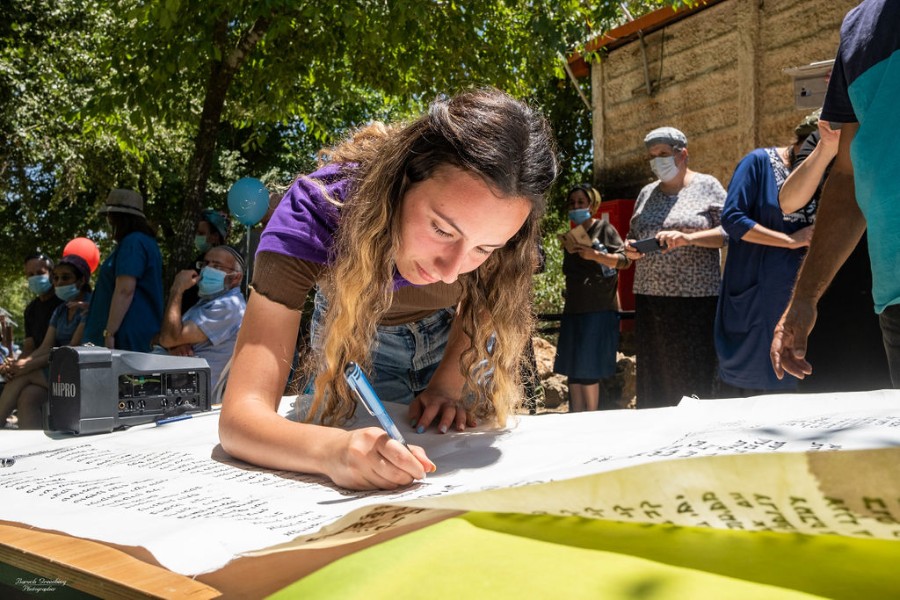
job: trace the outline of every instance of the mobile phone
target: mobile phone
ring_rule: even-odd
[[[351,362],[345,367],[344,375],[349,387],[370,414],[376,418],[389,437],[399,442],[408,448],[408,445],[394,422],[386,411],[377,394],[366,376],[357,363]]]
[[[632,248],[643,254],[647,254],[662,251],[665,247],[654,237],[644,239],[635,241],[630,244]]]

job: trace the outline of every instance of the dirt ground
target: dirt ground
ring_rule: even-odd
[[[555,346],[543,338],[535,337],[533,343],[539,388],[537,395],[539,401],[533,411],[527,404],[519,407],[518,414],[568,413],[568,390],[566,378],[553,372],[553,363],[556,352]],[[635,408],[635,360],[633,355],[620,352],[617,357],[617,373],[609,382],[606,398],[601,398],[601,408],[620,409]],[[629,350],[627,344],[623,344],[623,350]]]

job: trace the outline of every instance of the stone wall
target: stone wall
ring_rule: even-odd
[[[652,93],[648,94],[641,41],[635,40],[611,50],[603,59],[591,65],[594,151],[594,177],[605,198],[634,198],[641,187],[653,179],[648,167],[642,141],[646,131],[662,125],[676,126],[688,135],[692,169],[714,175],[726,186],[738,160],[755,147],[788,144],[792,139],[794,126],[809,112],[795,110],[792,78],[783,70],[835,57],[842,18],[858,1],[842,0],[724,0],[643,36]]]

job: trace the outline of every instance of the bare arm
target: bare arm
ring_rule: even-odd
[[[656,235],[656,239],[666,246],[665,253],[681,246],[693,246],[707,248],[720,248],[725,245],[727,238],[722,228],[718,226],[709,229],[697,231],[690,233],[686,233],[675,230],[669,230],[661,231]]]
[[[460,359],[462,352],[470,345],[470,339],[464,332],[458,318],[453,318],[448,336],[448,341],[440,363],[425,390],[414,399],[409,408],[409,417],[418,431],[422,432],[440,415],[438,430],[445,434],[453,423],[458,431],[463,431],[467,425],[476,426],[475,421],[468,418],[466,410],[459,405],[465,380],[460,370]]]
[[[10,376],[20,376],[46,366],[49,362],[50,353],[55,344],[56,334],[56,329],[53,325],[49,326],[41,345],[26,357],[20,358],[12,363],[10,367]],[[81,327],[82,332],[84,327]]]
[[[13,353],[13,335],[11,322],[9,323],[5,314],[0,314],[0,337],[2,337],[2,344],[7,350],[10,357]]]
[[[290,421],[277,414],[277,409],[289,371],[301,314],[254,292],[250,297],[235,349],[232,372],[225,393],[219,427],[220,442],[226,451],[237,458],[263,467],[326,475],[339,485],[351,488],[394,488],[425,477],[426,470],[435,470],[420,447],[412,447],[412,454],[378,428],[369,428],[351,431]]]
[[[809,245],[814,229],[813,225],[808,226],[798,230],[792,234],[788,234],[769,229],[757,223],[742,237],[743,241],[770,246],[794,249],[800,248]]]
[[[808,254],[801,268],[792,298],[783,317],[776,327],[770,353],[774,370],[780,379],[786,371],[800,378],[812,373],[812,368],[805,359],[807,340],[816,320],[816,304],[831,282],[840,267],[855,248],[866,228],[866,222],[856,201],[853,167],[850,157],[850,145],[858,129],[857,123],[843,125],[838,154],[825,185],[817,212],[816,228]]]
[[[136,287],[136,277],[125,275],[121,275],[116,277],[115,287],[107,320],[106,329],[110,334],[104,339],[104,345],[108,348],[115,348],[114,334],[118,331],[131,304]]]
[[[779,202],[782,210],[786,215],[795,212],[806,206],[813,196],[828,166],[837,154],[840,137],[840,130],[832,130],[825,121],[819,121],[820,141],[806,159],[792,171],[779,192]]]
[[[576,252],[581,258],[595,262],[617,270],[626,269],[630,266],[631,262],[626,256],[624,251],[618,252],[602,252],[590,246],[580,245],[576,245]]]
[[[70,341],[69,346],[77,346],[81,344],[86,323],[87,322],[83,320],[77,327]]]
[[[182,317],[181,305],[184,292],[195,285],[199,280],[199,276],[196,271],[190,269],[177,272],[170,291],[169,301],[164,312],[159,339],[159,343],[166,348],[187,344],[198,344],[208,340],[206,334],[192,321],[183,322]]]
[[[50,355],[54,347],[58,345],[56,338],[56,327],[50,326],[41,345],[29,356],[15,362],[20,364],[17,368],[17,374],[28,372],[47,366],[49,362]],[[86,322],[82,320],[75,329],[67,346],[77,346],[81,343]]]

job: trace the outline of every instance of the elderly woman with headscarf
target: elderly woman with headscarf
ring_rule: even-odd
[[[636,262],[634,286],[635,299],[638,408],[673,406],[684,396],[711,397],[715,380],[716,360],[713,332],[720,281],[720,249],[728,240],[719,224],[726,192],[715,177],[690,170],[686,135],[674,127],[661,127],[650,132],[644,139],[651,169],[658,179],[643,188],[636,202],[625,247],[626,256]],[[659,243],[660,251],[643,253],[633,246],[635,241],[652,238]]]

